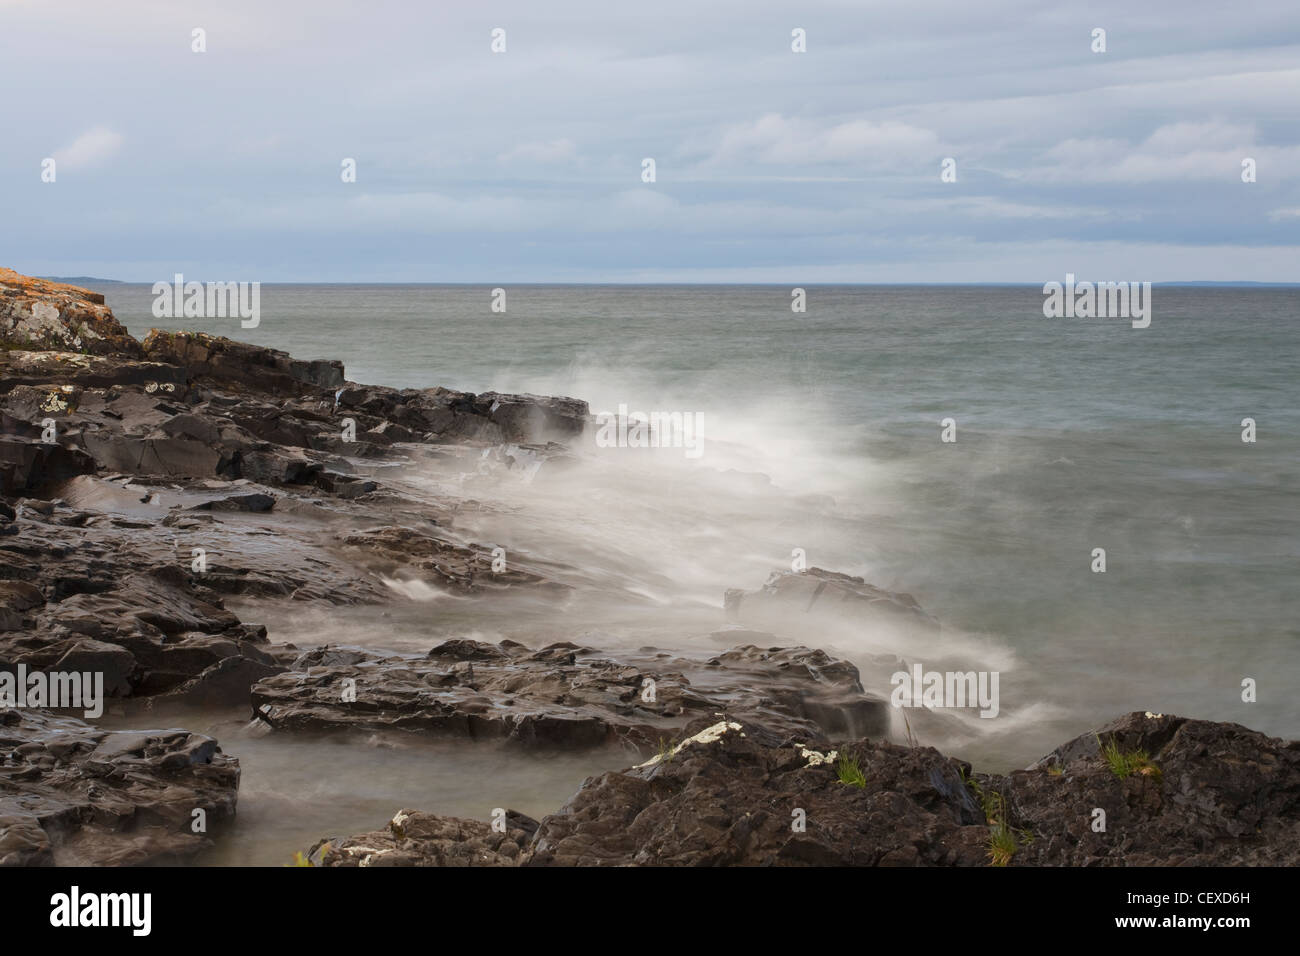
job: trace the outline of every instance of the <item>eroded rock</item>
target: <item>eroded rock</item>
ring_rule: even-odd
[[[201,811],[209,833],[234,816],[239,778],[239,762],[223,754],[214,739],[182,730],[117,731],[100,729],[77,719],[40,712],[0,711],[0,865],[150,865],[186,863],[212,844],[209,836],[194,832],[195,811]]]
[[[456,639],[435,647],[425,658],[377,656],[358,649],[345,656],[329,648],[308,652],[296,662],[294,669],[259,682],[251,693],[256,716],[279,731],[403,730],[473,739],[501,740],[532,749],[585,749],[621,745],[646,754],[673,743],[690,721],[723,712],[811,742],[886,731],[888,721],[887,703],[863,693],[852,665],[807,648],[739,647],[715,657],[690,659],[647,648],[633,653],[608,654],[570,643],[557,643],[535,651],[509,640],[496,645]]]

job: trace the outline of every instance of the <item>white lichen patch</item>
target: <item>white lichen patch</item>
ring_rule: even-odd
[[[1165,715],[1161,714],[1158,714],[1147,711],[1144,715],[1149,719],[1154,719],[1161,718]]]
[[[636,768],[641,768],[653,766],[678,754],[689,745],[694,744],[704,745],[714,743],[721,739],[727,733],[733,731],[741,731],[742,727],[738,722],[723,720],[682,741],[664,754],[658,754]]]
[[[801,756],[808,761],[807,768],[817,767],[821,765],[834,763],[838,757],[838,752],[833,750],[824,754],[820,752],[810,749],[801,744],[797,744],[801,749]]]

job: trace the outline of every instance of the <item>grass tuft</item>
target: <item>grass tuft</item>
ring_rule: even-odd
[[[865,788],[867,781],[856,759],[841,751],[836,766],[837,776],[840,782],[849,785]]]
[[[1152,761],[1148,753],[1144,750],[1122,751],[1113,736],[1108,743],[1103,744],[1098,737],[1098,742],[1102,755],[1113,774],[1121,780],[1134,775],[1153,777],[1158,781],[1162,776],[1161,771]]]

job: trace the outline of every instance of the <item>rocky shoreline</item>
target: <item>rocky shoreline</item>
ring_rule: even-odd
[[[538,645],[456,638],[411,655],[343,645],[295,647],[226,608],[229,601],[382,610],[395,600],[392,581],[415,582],[472,603],[518,598],[563,604],[585,579],[562,555],[517,554],[460,532],[461,517],[484,506],[471,497],[427,492],[410,475],[431,465],[487,480],[562,481],[591,419],[578,399],[356,385],[337,361],[312,361],[202,333],[154,332],[137,342],[94,292],[0,271],[0,671],[97,673],[116,712],[181,721],[196,708],[235,708],[290,749],[296,734],[419,734],[536,751],[621,748],[631,768],[590,777],[564,807],[538,821],[508,810],[481,822],[404,809],[379,832],[323,839],[307,855],[315,865],[982,865],[1293,864],[1300,860],[1300,747],[1231,725],[1136,713],[1069,742],[1028,770],[992,777],[928,748],[889,743],[890,705],[865,690],[857,666],[813,646],[778,644],[764,622],[824,614],[931,631],[939,626],[914,599],[832,571],[776,572],[761,588],[728,590],[711,645],[690,653],[650,647],[613,652],[582,643],[583,635]],[[240,764],[210,737],[181,730],[107,731],[65,709],[0,709],[0,864],[153,864],[192,861],[235,814]]]

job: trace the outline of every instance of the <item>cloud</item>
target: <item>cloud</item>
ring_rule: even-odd
[[[498,160],[506,163],[517,162],[552,164],[573,161],[577,156],[577,149],[575,144],[566,137],[545,142],[529,142],[521,144],[498,156]]]
[[[736,161],[783,165],[856,164],[880,165],[899,160],[922,160],[938,156],[941,142],[935,132],[895,120],[878,122],[855,120],[834,125],[769,113],[752,122],[732,125],[725,130],[709,161],[714,163]]]
[[[124,140],[123,135],[100,125],[88,131],[80,136],[70,145],[55,151],[53,156],[59,166],[66,169],[89,168],[100,164],[118,152]]]
[[[1050,203],[1031,203],[1010,201],[987,195],[969,196],[956,195],[949,198],[919,198],[897,201],[891,204],[901,219],[921,212],[948,213],[987,219],[1036,220],[1136,219],[1137,215],[1127,210],[1116,210],[1104,206],[1088,207]]]
[[[1240,177],[1243,158],[1254,158],[1261,170],[1267,165],[1272,179],[1290,178],[1300,173],[1300,146],[1264,146],[1257,143],[1257,132],[1253,123],[1231,123],[1221,120],[1182,122],[1160,126],[1136,147],[1123,140],[1107,138],[1067,139],[1041,154],[1050,165],[1025,171],[1024,179],[1050,182],[1139,183],[1167,181],[1219,180],[1231,181]]]

